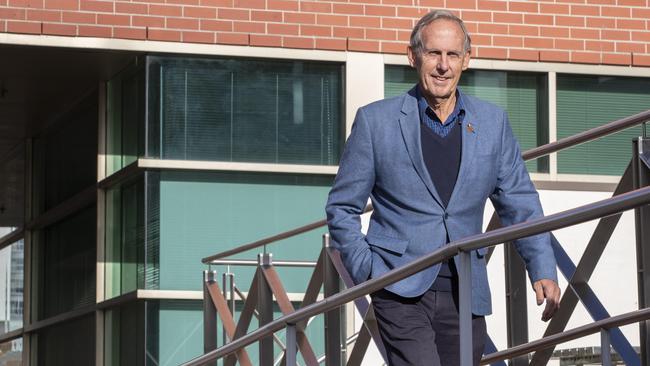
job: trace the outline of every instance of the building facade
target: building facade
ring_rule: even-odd
[[[357,108],[369,102],[402,93],[413,86],[416,79],[404,56],[411,29],[420,16],[437,7],[452,10],[465,20],[472,37],[472,61],[460,84],[463,91],[504,107],[524,151],[650,108],[650,3],[646,0],[558,0],[552,1],[452,0],[171,0],[127,1],[64,0],[0,0],[0,228],[0,365],[172,365],[188,360],[203,353],[201,258],[323,218],[325,200]],[[633,154],[631,140],[644,132],[638,127],[527,163],[548,214],[610,196]],[[637,309],[634,217],[626,213],[593,277],[593,288],[611,315]],[[488,320],[489,334],[499,349],[507,348],[502,249],[497,249],[489,265],[496,311]],[[279,259],[316,260],[324,228],[267,247]],[[577,264],[595,223],[556,232],[570,257]],[[299,302],[311,272],[306,269],[281,269],[280,274],[293,301]],[[234,272],[238,288],[246,292],[253,273],[251,268],[216,266],[218,273]],[[322,319],[316,317],[307,329],[318,355],[323,353]],[[530,339],[542,336],[544,325],[532,315],[529,321]],[[588,313],[578,308],[568,327],[592,321]],[[599,345],[597,338],[585,338],[559,348]],[[633,345],[639,346],[637,326],[622,329]],[[528,296],[530,314],[542,313]],[[374,351],[368,355],[367,365],[378,364]],[[256,250],[237,257],[255,260]]]

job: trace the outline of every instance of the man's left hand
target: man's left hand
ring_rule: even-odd
[[[547,279],[542,279],[532,284],[536,294],[537,305],[541,305],[546,299],[546,306],[542,315],[542,321],[546,322],[546,321],[550,320],[559,308],[561,291],[558,285],[555,281]]]

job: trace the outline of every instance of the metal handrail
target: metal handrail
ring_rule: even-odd
[[[574,146],[601,138],[639,124],[650,121],[650,109],[643,112],[608,123],[569,137],[528,150],[522,153],[522,158],[527,161],[541,157]],[[208,264],[214,260],[223,258],[253,249],[313,230],[326,225],[328,220],[323,219],[306,225],[249,243],[203,258],[201,263]],[[371,203],[365,207],[363,214],[373,210]]]
[[[379,277],[374,278],[317,302],[274,320],[247,334],[215,350],[198,357],[184,364],[186,366],[198,365],[224,356],[274,333],[288,326],[293,326],[297,323],[306,319],[331,310],[355,299],[369,294],[416,273],[459,254],[485,247],[492,246],[541,233],[559,229],[621,212],[650,202],[650,187],[645,187],[610,198],[565,211],[469,237],[453,242],[411,262],[407,265],[394,269]]]
[[[593,323],[555,334],[524,344],[512,347],[512,348],[487,355],[483,357],[480,363],[482,365],[490,364],[499,361],[509,359],[553,346],[596,333],[600,330],[613,328],[645,320],[650,319],[650,308],[645,308],[600,320]]]

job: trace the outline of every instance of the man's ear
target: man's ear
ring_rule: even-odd
[[[463,56],[463,61],[462,70],[464,71],[468,69],[470,60],[471,58],[471,50],[466,52],[465,53]]]
[[[407,46],[407,54],[410,66],[417,69],[418,65],[418,59],[417,52],[414,50],[409,46],[408,48]]]

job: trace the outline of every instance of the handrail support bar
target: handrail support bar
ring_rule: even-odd
[[[471,293],[472,291],[471,266],[471,251],[462,251],[458,254],[460,267],[458,272],[459,278],[459,314],[460,348],[460,366],[473,366],[473,345]]]
[[[612,361],[609,330],[603,327],[600,332],[601,340],[601,362],[603,366],[612,366]]]

